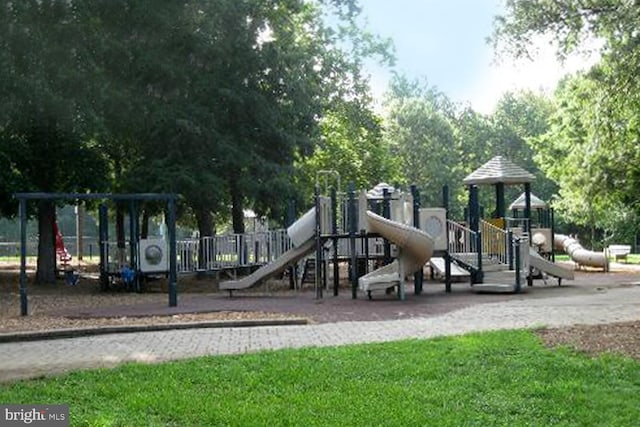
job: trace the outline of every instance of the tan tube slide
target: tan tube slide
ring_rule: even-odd
[[[408,275],[420,270],[433,255],[434,240],[430,235],[419,229],[404,224],[389,220],[370,211],[366,211],[369,232],[377,233],[396,245],[400,250],[400,264],[396,261],[359,278],[359,288],[364,291],[369,291],[388,288],[403,281],[405,277],[400,277],[400,272]]]
[[[585,266],[601,268],[605,271],[609,271],[609,264],[608,259],[603,252],[598,252],[587,250],[575,239],[569,236],[561,234],[555,234],[554,241],[554,248],[561,249],[568,254],[573,261],[580,266]]]

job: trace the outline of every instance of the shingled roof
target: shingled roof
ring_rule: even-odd
[[[546,203],[539,198],[533,194],[530,195],[531,207],[533,209],[543,209],[547,207],[547,203]],[[517,209],[525,209],[525,193],[522,193],[509,207],[510,210]]]
[[[520,184],[532,182],[535,178],[535,176],[501,156],[496,156],[466,177],[462,182],[466,185],[474,185],[502,183],[509,184]]]

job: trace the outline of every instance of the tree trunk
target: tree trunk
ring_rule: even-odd
[[[235,185],[232,184],[230,190],[231,194],[232,210],[232,219],[233,229],[234,233],[239,234],[244,234],[245,232],[243,204],[242,196]]]
[[[205,242],[204,237],[215,235],[215,231],[213,217],[209,209],[201,207],[195,210],[195,214],[199,233],[198,269],[206,269],[205,250]]]
[[[36,282],[41,284],[50,283],[55,283],[56,279],[56,257],[55,242],[54,225],[56,218],[55,204],[51,201],[40,201],[38,204],[38,229],[39,235]]]

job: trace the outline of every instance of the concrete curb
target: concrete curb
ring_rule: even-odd
[[[103,326],[84,328],[72,328],[43,331],[31,331],[8,333],[4,333],[0,334],[0,343],[22,342],[70,338],[109,334],[159,331],[189,329],[208,328],[234,328],[276,326],[304,325],[308,324],[308,319],[302,318],[292,318],[290,319],[267,319],[245,320],[215,321],[170,323],[164,324],[134,325],[110,326]]]

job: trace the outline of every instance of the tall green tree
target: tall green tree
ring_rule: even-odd
[[[398,159],[392,155],[390,148],[383,138],[382,129],[382,120],[369,109],[361,109],[360,106],[345,102],[324,115],[320,122],[321,140],[316,146],[312,155],[300,159],[297,165],[297,176],[300,194],[308,195],[313,194],[313,187],[319,171],[333,170],[339,173],[343,184],[352,183],[359,189],[371,188],[379,182],[397,182],[401,179]],[[338,190],[344,191],[345,187]]]
[[[550,36],[555,40],[559,57],[578,51],[593,49],[594,43],[602,59],[586,73],[569,79],[562,84],[556,96],[558,111],[549,135],[538,143],[538,149],[549,174],[557,179],[563,199],[559,205],[569,218],[579,224],[589,224],[593,238],[597,228],[605,228],[610,237],[620,233],[612,231],[620,228],[612,218],[626,219],[626,228],[636,233],[639,202],[635,188],[640,184],[635,161],[638,157],[639,85],[636,77],[640,69],[640,39],[637,29],[640,18],[640,9],[634,1],[570,0],[560,2],[548,0],[533,2],[512,0],[507,2],[506,15],[497,18],[493,40],[499,51],[518,56],[530,55],[528,46],[539,36]],[[566,161],[559,157],[565,154],[571,159]]]
[[[422,198],[425,205],[439,205],[442,186],[459,180],[455,166],[457,160],[455,154],[455,108],[446,95],[422,81],[411,81],[401,76],[395,76],[385,97],[384,106],[386,110],[385,123],[385,138],[400,162],[401,172],[405,184],[415,184],[423,189]]]
[[[72,42],[75,36],[72,24],[74,10],[70,2],[46,1],[4,2],[0,8],[1,45],[0,88],[4,102],[0,108],[0,150],[8,180],[1,182],[3,198],[1,205],[5,214],[15,213],[15,202],[9,198],[9,194],[16,191],[69,192],[104,189],[106,181],[105,159],[97,149],[96,143],[85,131],[84,125],[87,117],[74,95],[77,84],[85,76]],[[55,221],[55,205],[51,202],[39,202],[37,208],[39,238],[37,274],[38,282],[55,282],[55,255],[53,225]]]

